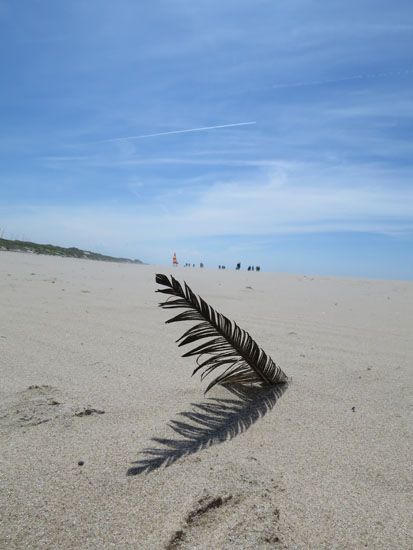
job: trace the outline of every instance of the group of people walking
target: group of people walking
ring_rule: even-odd
[[[260,266],[255,266],[252,265],[248,266],[247,271],[260,271]],[[240,270],[241,268],[241,263],[237,263],[236,268],[236,270]]]
[[[247,271],[260,271],[260,266],[255,266],[252,265],[248,266]],[[178,262],[177,260],[176,253],[174,253],[173,258],[173,265],[178,266]],[[184,267],[191,267],[195,268],[196,264],[186,263],[185,262]],[[237,262],[235,269],[237,270],[241,270],[241,262]],[[222,269],[225,270],[227,266],[219,264],[218,269]],[[198,267],[202,268],[204,267],[204,263],[200,262]]]
[[[255,266],[252,265],[248,266],[247,271],[260,271],[260,266]],[[196,267],[196,264],[186,263],[185,262],[184,267]],[[223,265],[218,265],[218,269],[221,270],[225,270],[227,266]],[[237,263],[235,269],[237,270],[241,270],[241,263]],[[199,265],[200,269],[204,267],[204,264],[201,262]]]

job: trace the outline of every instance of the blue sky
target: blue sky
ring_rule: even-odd
[[[137,258],[152,263],[168,263],[176,250],[180,262],[204,262],[207,266],[260,264],[265,270],[388,278],[413,278],[413,91],[413,3],[409,0],[328,0],[226,0],[106,1],[0,0],[0,51],[2,82],[0,97],[0,230],[5,236],[71,246]],[[135,136],[241,123],[253,124],[141,138]]]

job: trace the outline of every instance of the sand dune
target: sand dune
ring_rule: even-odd
[[[413,283],[275,274],[130,265],[0,252],[0,340],[1,548],[178,548],[220,549],[231,548],[412,548],[413,542],[409,532],[411,501],[411,416]],[[164,325],[169,313],[158,308],[154,277],[159,270],[185,280],[212,305],[245,328],[293,380],[285,391],[270,391],[264,396],[235,394],[217,387],[204,397],[205,382],[190,376],[195,362],[182,358],[174,340],[183,333],[184,324]]]

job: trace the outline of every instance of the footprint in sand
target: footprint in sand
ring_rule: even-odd
[[[267,477],[258,463],[247,459],[246,464],[237,466],[232,462],[212,470],[205,481],[206,485],[202,492],[182,515],[179,526],[165,543],[165,550],[186,549],[199,548],[199,549],[239,547],[244,548],[276,549],[285,547],[281,541],[280,524],[280,509],[278,503],[279,493],[282,489],[274,479]],[[237,482],[230,481],[224,482],[230,479],[224,473],[237,471]],[[259,529],[251,530],[250,525],[259,525]]]
[[[61,421],[65,424],[75,417],[80,417],[103,414],[105,411],[88,406],[82,407],[67,403],[67,400],[60,390],[48,385],[32,385],[25,390],[18,392],[13,396],[5,401],[0,411],[0,428],[8,430],[35,426],[52,421]]]

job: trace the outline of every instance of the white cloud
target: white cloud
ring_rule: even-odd
[[[52,240],[64,244],[75,244],[84,247],[121,254],[142,254],[167,249],[178,241],[227,236],[273,236],[278,234],[337,231],[400,234],[413,231],[413,190],[407,186],[393,186],[389,174],[370,173],[370,179],[363,172],[357,177],[352,169],[348,168],[335,176],[321,171],[310,173],[314,167],[303,168],[300,164],[295,172],[272,176],[251,182],[247,181],[222,182],[194,191],[187,197],[184,190],[174,190],[157,197],[150,204],[141,202],[74,206],[20,207],[16,213],[0,209],[0,225],[9,233],[23,233],[36,240]]]

